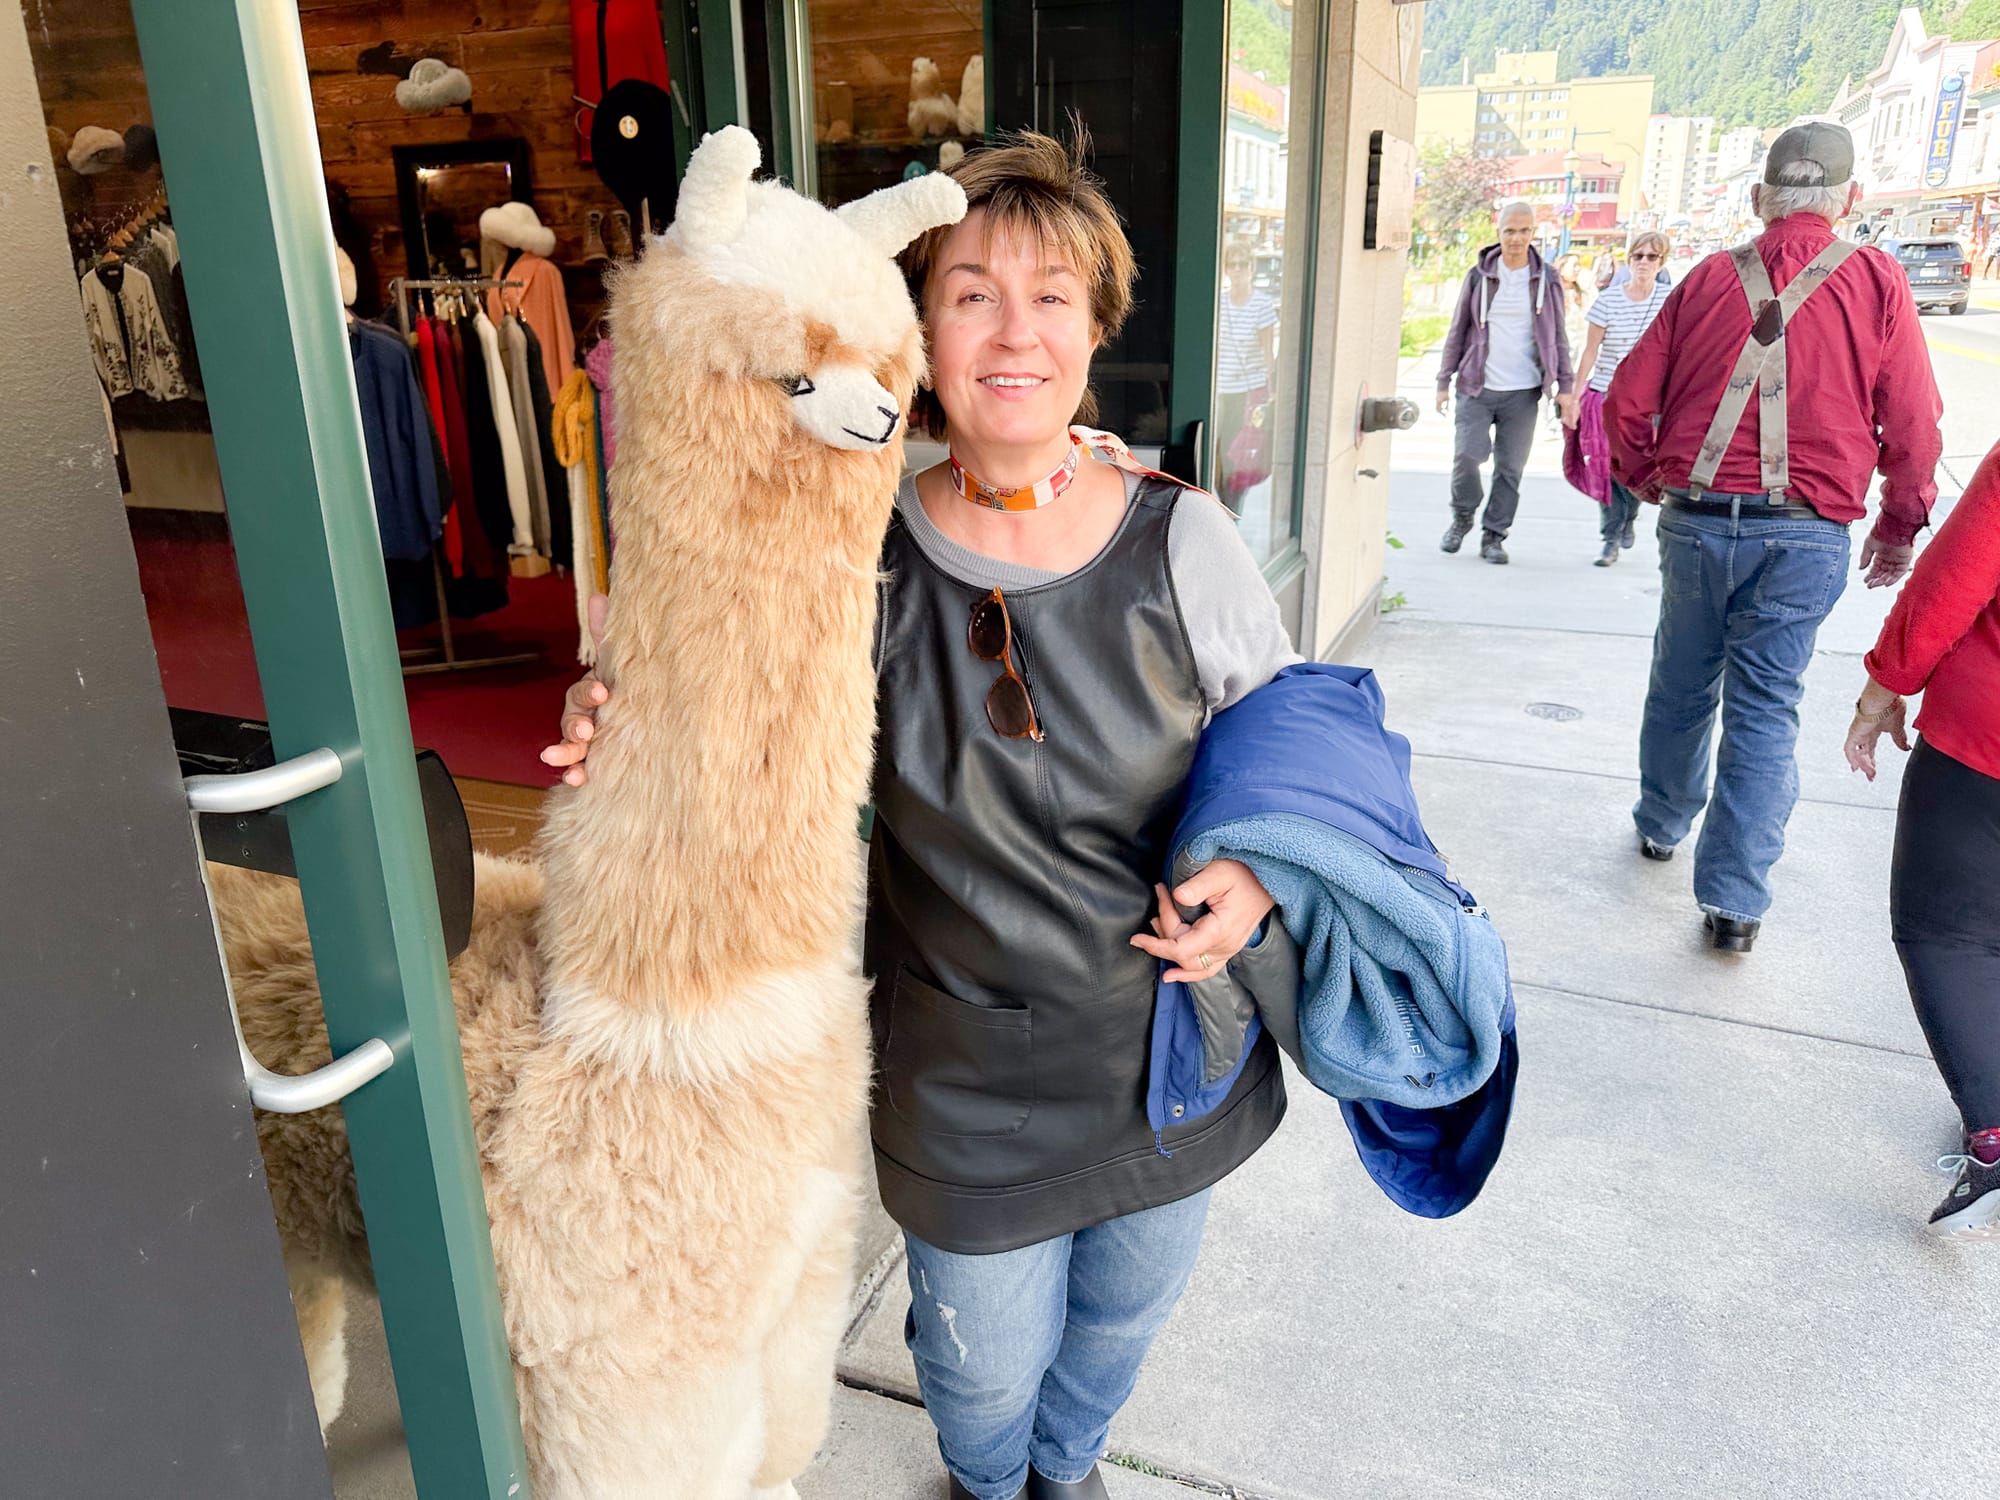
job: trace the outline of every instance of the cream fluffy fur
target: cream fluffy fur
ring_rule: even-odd
[[[453,991],[534,1492],[539,1500],[727,1500],[786,1495],[824,1436],[837,1341],[846,1317],[866,1130],[866,989],[851,948],[864,885],[854,826],[871,758],[876,562],[900,465],[901,423],[862,449],[827,446],[798,406],[815,374],[846,370],[901,412],[923,363],[918,323],[887,256],[924,228],[962,216],[963,195],[927,177],[837,216],[750,177],[755,143],[733,128],[706,142],[691,161],[679,225],[613,288],[621,445],[611,488],[620,550],[600,670],[614,691],[592,745],[589,786],[552,792],[534,863],[479,860],[472,946],[452,966]],[[369,1280],[368,1254],[339,1112],[259,1117],[261,1139],[323,1423],[341,1401],[343,1284]],[[328,1058],[307,933],[293,884],[217,867],[214,896],[247,1043],[267,1067],[298,1072]]]

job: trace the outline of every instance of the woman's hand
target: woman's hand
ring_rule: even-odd
[[[592,672],[573,684],[566,694],[561,719],[561,741],[539,753],[542,763],[564,769],[562,779],[569,786],[583,786],[589,778],[583,764],[596,728],[595,713],[609,701],[609,688]],[[588,603],[587,622],[594,642],[601,648],[609,603],[608,595],[592,595]]]
[[[1566,428],[1577,429],[1580,419],[1580,404],[1576,397],[1559,397],[1561,422]]]
[[[1889,734],[1898,748],[1906,752],[1911,749],[1906,724],[1907,702],[1871,680],[1857,702],[1855,716],[1848,730],[1843,749],[1850,768],[1861,771],[1872,783],[1876,775],[1876,751],[1879,738],[1885,733]]]
[[[1164,884],[1155,886],[1160,911],[1151,924],[1155,935],[1134,934],[1131,943],[1173,966],[1163,976],[1169,981],[1191,983],[1216,975],[1247,943],[1276,903],[1248,866],[1238,861],[1222,859],[1213,861],[1170,894]],[[1175,903],[1185,906],[1207,905],[1208,911],[1192,924],[1182,921]]]

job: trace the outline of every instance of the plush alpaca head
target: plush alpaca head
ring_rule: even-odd
[[[733,125],[706,137],[691,157],[673,225],[617,286],[613,316],[618,345],[621,445],[614,495],[622,511],[647,506],[642,476],[626,471],[624,429],[633,418],[652,430],[645,449],[672,462],[726,445],[726,463],[740,471],[796,487],[852,488],[858,463],[876,494],[892,493],[909,399],[923,367],[922,333],[894,256],[926,228],[958,221],[966,209],[962,189],[941,175],[899,184],[832,211],[774,181],[752,180],[761,155],[750,132]],[[647,405],[627,418],[632,396]]]

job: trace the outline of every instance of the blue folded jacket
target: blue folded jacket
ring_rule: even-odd
[[[1249,864],[1274,897],[1283,928],[1228,967],[1237,972],[1265,969],[1264,980],[1245,984],[1255,1007],[1162,981],[1155,1020],[1149,1109],[1156,1124],[1198,1118],[1225,1098],[1261,1026],[1271,1031],[1313,1084],[1337,1098],[1364,1166],[1392,1200],[1414,1213],[1441,1218],[1471,1203],[1501,1152],[1519,1067],[1505,945],[1469,892],[1452,878],[1419,820],[1409,777],[1409,742],[1385,728],[1380,688],[1367,670],[1316,663],[1296,665],[1213,720],[1199,746],[1168,877],[1218,857]],[[1286,968],[1283,984],[1270,982],[1273,963]],[[1227,991],[1227,975],[1202,988]]]

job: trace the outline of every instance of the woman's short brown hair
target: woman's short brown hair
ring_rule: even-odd
[[[1077,271],[1087,286],[1092,321],[1099,342],[1116,337],[1130,311],[1136,266],[1130,243],[1100,179],[1087,169],[1088,135],[1079,122],[1067,142],[1036,132],[1021,132],[997,146],[970,151],[949,173],[965,191],[969,212],[986,209],[983,233],[988,245],[996,234],[1018,234],[1057,253]],[[956,226],[930,229],[904,251],[901,264],[918,307],[927,310],[926,290],[942,248]],[[932,389],[919,386],[913,405],[912,421],[935,438],[945,437],[945,417]],[[1087,388],[1075,418],[1086,423],[1096,420],[1096,396]]]

